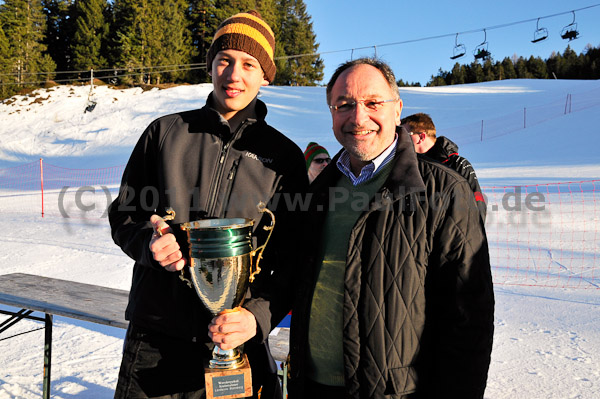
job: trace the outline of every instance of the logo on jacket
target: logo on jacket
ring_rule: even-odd
[[[255,160],[257,160],[263,163],[267,163],[269,164],[274,162],[274,159],[270,158],[261,157],[251,152],[247,151],[245,154],[245,156]]]

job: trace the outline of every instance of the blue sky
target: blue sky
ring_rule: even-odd
[[[579,54],[588,43],[595,47],[600,46],[600,0],[541,1],[519,0],[483,1],[475,2],[468,0],[440,1],[362,0],[303,0],[312,19],[320,51],[325,62],[325,84],[339,64],[353,57],[374,55],[376,45],[376,55],[391,64],[398,79],[410,82],[419,82],[424,86],[440,68],[446,71],[452,70],[454,63],[467,64],[474,60],[473,50],[484,41],[483,28],[494,28],[486,30],[488,46],[494,60],[501,60],[514,54],[525,57],[532,55],[547,59],[554,50],[562,53],[568,45]],[[573,14],[569,11],[594,6],[574,13],[580,37],[570,42],[559,37],[561,30],[573,21]],[[531,43],[538,18],[568,12],[539,20],[539,26],[547,28],[549,35],[543,42]],[[454,61],[450,59],[455,43],[456,32],[466,32],[458,36],[458,42],[466,46],[466,55]],[[450,36],[404,44],[388,44],[444,35]],[[530,19],[534,21],[504,27],[500,26]]]

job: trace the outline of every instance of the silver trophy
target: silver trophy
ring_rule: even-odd
[[[259,263],[275,224],[275,216],[262,202],[257,205],[260,212],[267,212],[272,219],[270,225],[263,227],[270,232],[264,244],[255,249],[252,248],[252,228],[255,220],[245,218],[211,219],[199,220],[181,224],[180,228],[187,232],[189,248],[191,283],[204,306],[215,316],[238,308],[242,304],[249,284],[260,271]],[[210,369],[236,369],[245,365],[245,358],[239,348],[224,350],[215,345],[209,365]],[[182,278],[189,284],[189,280]]]

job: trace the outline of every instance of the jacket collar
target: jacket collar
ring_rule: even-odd
[[[394,165],[389,177],[384,185],[395,197],[403,197],[412,193],[425,191],[425,184],[419,170],[417,154],[414,149],[414,145],[407,131],[403,127],[399,126],[395,129],[398,136],[398,140],[396,148],[396,153],[393,161]]]
[[[224,137],[234,133],[230,131],[228,122],[222,117],[214,107],[215,101],[213,92],[211,92],[208,97],[205,105],[203,109],[208,118],[208,121],[211,127],[215,131],[222,132]],[[249,115],[245,119],[246,123],[252,124],[257,122],[264,122],[267,114],[267,108],[264,102],[258,99],[256,99],[254,112],[257,118],[253,118],[253,111],[249,108],[253,105],[251,104],[239,112]]]
[[[458,145],[451,140],[444,136],[438,136],[434,144],[424,155],[437,160],[441,158],[447,158],[453,154],[458,154]]]

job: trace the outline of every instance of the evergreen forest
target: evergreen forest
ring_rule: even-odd
[[[532,56],[527,59],[521,56],[506,57],[501,61],[493,61],[490,57],[481,62],[475,61],[467,65],[455,64],[451,71],[444,71],[440,69],[437,75],[432,76],[426,86],[437,86],[472,83],[509,79],[600,79],[600,49],[588,44],[582,53],[578,55],[568,46],[562,54],[553,52],[547,60]],[[402,82],[397,82],[402,86],[417,86],[420,84],[409,84]]]
[[[236,13],[256,9],[273,30],[277,41],[275,56],[278,72],[273,84],[312,86],[323,79],[323,61],[317,54],[319,45],[303,0],[111,0],[6,0],[0,3],[0,99],[22,91],[58,83],[89,82],[91,78],[113,85],[151,85],[210,82],[205,63],[206,54],[218,25],[225,19]]]

